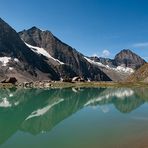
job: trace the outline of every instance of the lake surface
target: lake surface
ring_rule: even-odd
[[[48,90],[38,89],[0,89],[0,148],[50,148],[148,148],[148,88],[82,88],[80,89],[71,88],[67,89],[52,89]]]

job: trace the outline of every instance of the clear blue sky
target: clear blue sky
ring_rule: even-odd
[[[147,60],[148,60],[148,0],[1,0],[0,5],[0,16],[14,28],[18,31],[36,26],[44,30],[49,30],[61,40],[75,48],[79,51],[86,55],[90,56],[96,54],[100,56],[104,55],[112,58],[117,53],[122,49],[126,48],[131,49],[138,54]],[[107,51],[103,53],[104,49]]]

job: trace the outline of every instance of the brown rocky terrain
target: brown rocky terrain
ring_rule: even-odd
[[[141,67],[134,73],[127,78],[127,81],[134,82],[141,82],[148,83],[148,63],[145,64]]]

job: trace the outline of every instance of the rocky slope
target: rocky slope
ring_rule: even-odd
[[[141,67],[134,73],[127,78],[127,81],[134,82],[139,82],[140,81],[141,82],[148,83],[148,63],[145,64]]]

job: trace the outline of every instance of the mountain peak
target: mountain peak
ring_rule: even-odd
[[[115,59],[114,59],[117,66],[121,65],[125,65],[126,67],[130,67],[134,69],[136,69],[140,67],[141,66],[147,62],[135,53],[133,52],[129,49],[124,49],[120,51],[115,57]]]
[[[34,31],[40,32],[38,33],[44,32],[52,34],[49,30],[44,30],[39,28],[39,27],[34,26],[30,28],[31,29],[25,30],[23,31],[27,31],[36,32]]]
[[[35,26],[34,26],[29,29],[27,30],[32,31],[37,31],[41,32],[43,31],[39,28]]]
[[[129,53],[133,53],[131,49],[124,49],[119,52],[120,53],[124,53],[122,52]],[[134,52],[134,54],[135,54],[135,53]]]
[[[29,29],[36,30],[40,30],[38,27],[34,26]]]
[[[40,47],[41,47],[45,48],[46,44],[46,43],[45,41],[50,38],[53,38],[53,34],[49,31],[44,31],[39,28],[35,26],[31,27],[30,29],[21,31],[20,33],[19,31],[19,34],[22,40],[27,43],[33,46]]]

